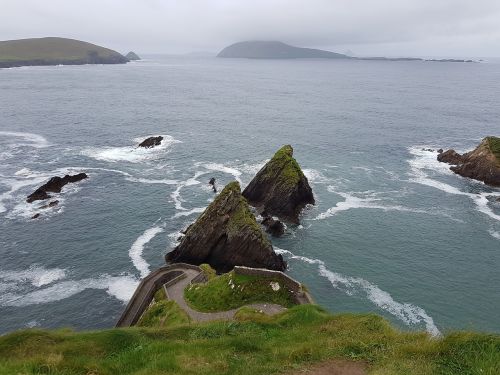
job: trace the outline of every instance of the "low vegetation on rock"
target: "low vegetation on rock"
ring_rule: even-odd
[[[270,303],[288,307],[295,305],[293,295],[284,285],[280,280],[266,277],[241,275],[230,272],[219,276],[211,277],[207,283],[201,284],[193,284],[187,287],[185,291],[185,299],[193,309],[204,312],[212,312],[225,311],[255,303]]]

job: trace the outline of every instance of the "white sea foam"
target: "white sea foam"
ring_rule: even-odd
[[[432,171],[447,175],[455,175],[449,169],[449,165],[437,161],[437,152],[423,150],[421,146],[409,147],[409,151],[414,157],[408,161],[410,168],[410,181],[413,182],[438,189],[449,194],[465,196],[473,200],[478,211],[483,213],[495,220],[500,221],[500,215],[496,214],[490,206],[488,197],[500,197],[500,192],[495,191],[489,192],[471,193],[462,191],[458,188],[453,186],[433,179],[428,175],[427,171]]]
[[[145,245],[149,242],[158,234],[164,231],[163,227],[158,226],[154,226],[154,227],[147,229],[143,234],[138,237],[129,250],[129,255],[133,263],[136,268],[140,273],[142,278],[146,277],[149,273],[149,265],[142,256],[143,251]]]
[[[191,215],[203,212],[207,208],[205,207],[198,207],[187,211],[182,211],[177,213],[173,216],[174,220],[175,218],[191,216]]]
[[[82,151],[82,155],[106,162],[115,162],[124,161],[134,163],[138,163],[149,160],[156,159],[168,151],[173,144],[182,142],[169,135],[163,135],[163,139],[161,145],[151,148],[138,147],[134,145],[122,147],[94,148],[96,147],[89,148]],[[148,137],[146,136],[139,139],[135,139],[133,140],[138,143]]]
[[[489,234],[493,237],[499,240],[500,240],[500,232],[492,230],[489,230]]]
[[[337,203],[334,207],[330,208],[325,212],[321,213],[312,220],[322,220],[328,218],[337,214],[337,213],[353,209],[357,209],[361,208],[366,209],[376,209],[386,211],[399,211],[403,212],[426,213],[426,211],[417,209],[410,208],[399,205],[391,205],[383,204],[381,199],[375,197],[377,193],[369,192],[362,192],[368,196],[358,197],[350,193],[334,192],[337,194],[343,197],[345,200]],[[333,192],[334,188],[333,186],[328,188],[329,191]]]
[[[58,268],[47,269],[47,268],[35,264],[31,266],[26,270],[14,271],[0,271],[0,280],[13,283],[17,285],[28,282],[29,283],[36,287],[39,287],[50,284],[54,282],[62,279],[66,277],[66,270]]]
[[[40,289],[23,294],[7,293],[0,295],[0,306],[11,306],[20,307],[38,304],[42,304],[59,301],[70,297],[87,289],[94,289],[105,290],[110,295],[126,303],[132,296],[139,282],[137,279],[129,275],[113,276],[107,275],[103,275],[97,278],[92,278],[77,280],[72,280],[62,281]]]
[[[37,134],[20,132],[0,131],[0,137],[5,137],[20,138],[20,140],[16,141],[16,145],[21,146],[28,146],[36,148],[42,148],[47,147],[51,144],[42,136]]]
[[[421,324],[425,324],[426,330],[433,336],[441,336],[440,332],[434,323],[433,319],[421,307],[408,303],[402,303],[395,301],[389,293],[380,289],[379,287],[361,278],[344,276],[327,269],[326,265],[322,260],[309,258],[295,255],[287,250],[280,249],[275,247],[277,253],[285,255],[289,259],[295,259],[310,264],[318,266],[318,271],[319,275],[328,279],[333,287],[351,296],[358,295],[363,295],[370,301],[380,308],[395,316],[409,326]]]
[[[200,172],[196,172],[194,176],[186,180],[179,183],[177,187],[170,195],[171,198],[174,203],[177,210],[181,210],[183,211],[188,209],[184,208],[182,204],[184,201],[181,197],[181,191],[184,187],[196,185],[200,184],[201,182],[197,180],[197,178],[206,173],[204,172],[198,171]]]
[[[240,184],[241,182],[240,176],[241,177],[242,173],[241,171],[235,168],[226,166],[222,164],[218,163],[207,163],[203,164],[198,164],[209,170],[213,171],[217,171],[232,175]]]
[[[329,182],[331,180],[326,177],[319,171],[314,169],[303,169],[304,174],[307,178],[310,183],[314,183],[318,184],[325,183]]]

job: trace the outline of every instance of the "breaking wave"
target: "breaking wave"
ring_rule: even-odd
[[[37,134],[32,133],[16,132],[4,131],[0,131],[0,137],[5,137],[20,138],[19,142],[16,142],[15,146],[27,146],[37,148],[44,148],[50,146],[49,142],[42,136]]]
[[[500,192],[485,192],[473,193],[465,192],[451,185],[432,179],[426,171],[432,170],[432,171],[448,175],[456,175],[449,170],[449,165],[437,161],[437,152],[423,150],[421,146],[409,147],[409,151],[414,157],[408,161],[410,168],[410,181],[416,183],[438,189],[449,194],[465,196],[471,199],[475,204],[478,211],[497,221],[500,221],[500,216],[493,211],[489,205],[489,197],[500,197]]]
[[[19,271],[0,271],[0,279],[2,283],[7,282],[12,285],[16,285],[24,283],[29,283],[33,286],[40,287],[65,278],[66,276],[66,270],[58,268],[47,269],[47,268],[37,265],[31,265],[28,269]]]
[[[123,161],[133,163],[139,163],[144,161],[156,159],[165,154],[173,144],[182,142],[169,135],[162,135],[163,139],[160,145],[153,148],[147,148],[137,147],[138,143],[139,143],[149,136],[145,136],[141,138],[134,139],[137,144],[129,146],[121,147],[96,148],[94,147],[83,150],[80,154],[97,160],[109,162],[118,162]]]
[[[275,252],[287,256],[288,259],[295,259],[313,265],[317,265],[319,275],[329,280],[332,286],[336,289],[340,290],[350,296],[357,295],[363,295],[375,305],[399,319],[409,326],[424,324],[427,332],[433,336],[440,336],[441,334],[439,330],[434,323],[433,319],[421,307],[408,303],[402,303],[395,301],[389,293],[380,289],[379,287],[361,278],[344,276],[327,269],[326,265],[322,260],[309,258],[295,255],[287,250],[280,249],[275,247]]]

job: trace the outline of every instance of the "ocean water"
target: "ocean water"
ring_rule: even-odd
[[[470,64],[360,61],[261,61],[179,58],[158,58],[121,66],[33,67],[0,70],[0,333],[26,327],[93,329],[113,326],[142,276],[163,263],[164,254],[175,245],[179,231],[192,222],[214,197],[207,180],[215,176],[219,187],[235,179],[246,185],[262,165],[283,144],[291,144],[313,188],[318,203],[304,212],[301,226],[288,226],[286,237],[272,240],[276,250],[287,259],[291,276],[307,284],[315,300],[332,312],[372,312],[381,314],[403,329],[426,330],[435,335],[455,329],[474,329],[500,332],[500,202],[500,190],[457,176],[435,160],[436,152],[422,150],[453,147],[461,152],[473,148],[485,135],[500,135],[500,64]],[[52,176],[86,171],[90,179],[65,187],[57,197],[61,204],[54,208],[36,211],[44,203],[25,204],[25,197]],[[166,140],[161,147],[147,151],[134,148],[140,139],[162,134]],[[38,220],[29,219],[37,212],[42,214]]]

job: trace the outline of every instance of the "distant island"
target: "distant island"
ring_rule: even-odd
[[[132,51],[128,53],[125,56],[128,60],[133,61],[137,61],[142,59],[134,52]]]
[[[52,37],[46,38],[36,38],[4,41],[0,41],[0,68],[5,68],[26,66],[67,65],[100,64],[123,64],[129,62],[127,58],[116,51],[89,43],[71,39]]]
[[[354,57],[330,51],[309,48],[295,47],[279,41],[243,41],[231,45],[223,49],[217,56],[221,58],[236,58],[259,59],[331,59],[358,60],[395,61],[419,61],[442,62],[473,62],[472,60],[450,59],[444,59],[440,60],[434,59],[425,60],[427,59],[408,57],[391,58],[385,57]]]

